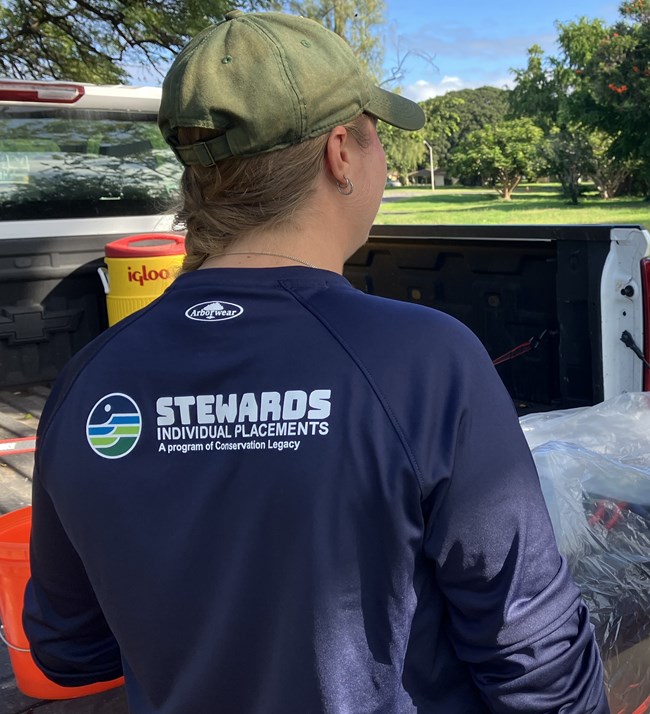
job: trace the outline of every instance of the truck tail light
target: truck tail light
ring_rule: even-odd
[[[81,85],[65,83],[46,83],[0,80],[0,101],[14,101],[71,104],[79,100],[84,94],[84,87]]]
[[[650,258],[645,258],[641,260],[641,274],[643,307],[643,326],[644,332],[643,349],[646,360],[650,361]],[[650,391],[650,370],[645,366],[644,371],[643,387],[644,391]]]

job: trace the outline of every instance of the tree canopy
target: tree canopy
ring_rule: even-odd
[[[452,169],[459,175],[479,175],[484,182],[495,187],[505,200],[510,200],[512,192],[523,179],[536,177],[544,166],[544,157],[543,152],[544,132],[527,117],[503,122],[478,129],[467,135],[454,152],[452,160]]]
[[[530,117],[547,132],[551,168],[561,179],[566,192],[575,202],[579,193],[578,181],[583,178],[592,178],[603,198],[614,195],[624,187],[632,171],[645,185],[646,195],[650,194],[650,137],[647,128],[650,123],[650,0],[627,0],[620,5],[620,19],[609,27],[602,20],[583,18],[573,22],[557,24],[559,54],[546,57],[537,45],[530,48],[527,68],[515,71],[516,84],[510,96],[514,115]]]
[[[438,166],[445,167],[449,161],[451,154],[461,141],[470,133],[487,125],[498,123],[505,118],[509,108],[508,91],[494,87],[482,87],[475,89],[467,89],[449,92],[444,95],[425,100],[422,104],[426,116],[425,137],[432,147]]]
[[[245,11],[262,10],[281,10],[314,18],[344,37],[365,61],[371,71],[378,73],[382,57],[381,37],[375,30],[383,22],[384,0],[364,0],[360,3],[349,0],[309,0],[302,2],[293,0],[188,0],[0,0],[0,73],[6,76],[27,79],[59,79],[99,83],[128,83],[132,77],[157,75],[161,79],[170,60],[191,38],[207,25],[223,19],[224,13],[236,6]]]
[[[7,76],[29,79],[61,79],[102,83],[128,82],[131,67],[146,66],[154,72],[163,66],[192,36],[210,22],[220,19],[229,8],[228,0],[209,0],[203,3],[196,0],[84,0],[4,0],[0,6],[0,70]]]
[[[650,136],[647,129],[650,124],[650,0],[631,0],[620,5],[622,19],[613,25],[584,63],[584,79],[590,102],[586,121],[611,136],[610,156],[635,162],[646,184],[646,193],[650,192]]]

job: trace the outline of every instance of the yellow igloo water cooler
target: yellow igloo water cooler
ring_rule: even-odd
[[[147,305],[161,294],[173,281],[180,270],[185,253],[184,237],[174,234],[151,233],[128,236],[109,243],[105,247],[105,258],[106,268],[99,269],[106,294],[108,318],[109,325],[113,325],[120,320]]]

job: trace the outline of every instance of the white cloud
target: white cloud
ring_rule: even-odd
[[[403,88],[403,95],[414,101],[418,102],[423,101],[429,98],[442,95],[450,91],[466,88],[466,84],[458,77],[444,76],[440,82],[433,82],[421,79]]]
[[[441,86],[455,89],[462,88],[463,84],[462,80],[458,77],[452,76],[444,76],[441,82]]]
[[[444,76],[441,80],[437,82],[421,79],[410,84],[403,89],[404,96],[416,102],[421,102],[433,97],[444,95],[448,92],[464,89],[471,89],[486,86],[493,86],[501,88],[512,88],[512,78],[508,77],[504,78],[500,76],[486,77],[485,76],[477,81],[467,81],[457,76]]]

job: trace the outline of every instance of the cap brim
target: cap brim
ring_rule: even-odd
[[[373,87],[370,101],[363,111],[372,115],[385,122],[402,129],[412,131],[419,130],[424,126],[426,118],[422,108],[415,102],[395,93],[377,87]]]

